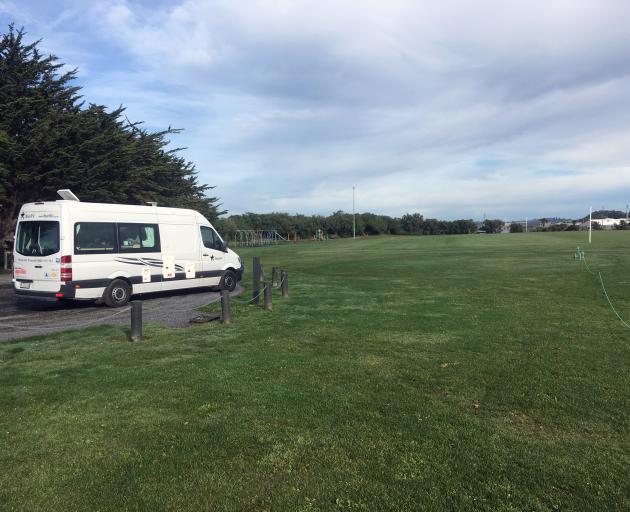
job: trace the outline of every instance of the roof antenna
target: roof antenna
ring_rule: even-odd
[[[62,199],[72,201],[80,202],[79,198],[69,189],[62,189],[57,191],[58,194]]]

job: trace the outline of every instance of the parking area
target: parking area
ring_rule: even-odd
[[[38,335],[101,324],[129,324],[130,315],[127,307],[118,309],[95,304],[91,301],[70,301],[19,299],[15,296],[10,283],[4,280],[0,284],[0,341],[8,341]],[[220,293],[207,289],[199,289],[146,295],[134,297],[143,300],[143,322],[156,323],[172,327],[185,327],[189,325],[191,318],[195,316],[195,309],[218,300]],[[238,295],[244,289],[239,286],[231,295]]]

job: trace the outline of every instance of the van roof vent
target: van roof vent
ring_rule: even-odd
[[[62,199],[67,200],[80,202],[79,198],[69,189],[62,189],[57,191],[58,194]]]

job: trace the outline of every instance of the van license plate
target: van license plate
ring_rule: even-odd
[[[20,288],[23,289],[30,289],[31,282],[20,282]]]

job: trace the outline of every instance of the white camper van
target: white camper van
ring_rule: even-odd
[[[112,307],[124,306],[133,294],[199,287],[220,287],[232,291],[245,271],[239,256],[229,249],[208,220],[198,212],[192,210],[151,206],[124,205],[80,202],[69,190],[58,191],[64,200],[24,204],[19,214],[14,245],[14,263],[13,278],[15,293],[23,296],[100,300]]]

